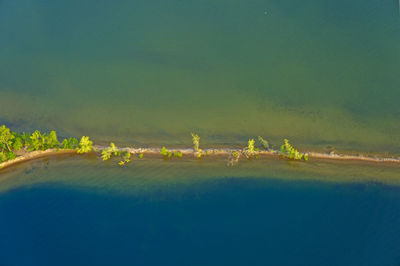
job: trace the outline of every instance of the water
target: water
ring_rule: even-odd
[[[0,183],[0,265],[177,265],[399,265],[400,232],[398,226],[400,219],[400,191],[398,186],[388,186],[374,182],[321,182],[311,179],[301,182],[302,177],[312,175],[310,170],[299,167],[263,163],[262,167],[255,162],[249,162],[235,168],[205,161],[201,164],[188,160],[159,162],[152,159],[136,162],[129,168],[122,169],[113,165],[106,165],[94,158],[79,158],[74,157],[38,161],[20,167],[1,176]],[[343,171],[337,175],[351,180],[351,174],[346,167],[340,166]],[[361,173],[369,166],[358,166]],[[286,168],[286,175],[283,170],[275,171],[281,167]]]
[[[98,144],[113,141],[121,145],[191,146],[190,131],[200,133],[202,147],[209,145],[244,146],[248,139],[261,135],[276,148],[286,136],[299,149],[323,149],[330,144],[340,150],[386,153],[390,156],[400,154],[400,88],[400,18],[396,1],[364,0],[315,0],[293,1],[265,0],[243,1],[160,1],[127,0],[67,1],[0,0],[0,123],[19,131],[56,129],[60,137],[88,135]],[[117,167],[116,162],[104,163],[94,156],[75,157],[62,156],[26,163],[0,171],[0,266],[29,265],[387,265],[400,265],[400,209],[400,170],[398,165],[324,161],[290,162],[273,158],[249,161],[243,160],[234,167],[226,167],[226,158],[195,160],[187,158],[164,161],[158,158],[135,160],[126,168]]]
[[[91,135],[97,142],[115,141],[127,144],[157,145],[172,144],[190,145],[190,131],[196,131],[202,136],[203,143],[216,144],[244,143],[250,137],[262,135],[277,146],[285,136],[302,147],[323,148],[330,144],[340,149],[399,153],[400,75],[400,40],[398,8],[395,1],[362,0],[352,1],[322,0],[292,1],[265,0],[245,1],[118,1],[70,1],[64,2],[23,0],[19,1],[2,0],[0,6],[0,120],[19,130],[56,129],[63,136]]]

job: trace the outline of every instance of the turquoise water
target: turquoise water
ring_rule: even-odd
[[[264,171],[251,172],[241,167],[234,169],[217,166],[209,162],[201,167],[190,161],[166,162],[142,161],[129,168],[122,169],[117,166],[107,166],[93,159],[53,159],[22,166],[5,176],[0,176],[0,265],[12,266],[17,265],[37,266],[58,265],[364,265],[398,265],[400,261],[400,232],[398,228],[400,220],[400,193],[398,186],[392,187],[370,182],[347,184],[282,179],[282,171],[275,171],[264,164]],[[293,167],[291,177],[301,176]],[[343,167],[343,172],[336,175],[350,178]]]
[[[250,137],[262,135],[277,146],[285,136],[302,147],[323,148],[330,144],[340,149],[399,153],[400,77],[398,70],[400,66],[400,20],[396,1],[360,0],[354,1],[320,0],[292,1],[265,0],[245,1],[95,1],[3,1],[0,6],[0,120],[19,130],[44,129],[56,129],[63,136],[88,134],[98,142],[113,141],[130,144],[190,144],[190,131],[196,131],[202,136],[203,143],[220,144],[242,143]]]

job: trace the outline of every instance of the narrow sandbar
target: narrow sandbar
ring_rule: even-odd
[[[341,160],[365,162],[382,163],[393,163],[397,164],[400,163],[400,158],[387,158],[375,156],[371,157],[360,155],[331,154],[315,152],[308,152],[309,159],[330,160]],[[78,154],[76,150],[72,149],[47,149],[49,150],[26,152],[17,158],[1,163],[0,165],[0,169],[7,168],[20,163],[46,157],[51,157],[62,154]],[[222,149],[211,148],[203,150],[203,156],[211,157],[216,156],[231,156],[232,152],[243,152],[243,149],[225,148]],[[129,152],[133,154],[139,154],[156,155],[160,154],[160,148],[141,148],[125,147],[118,150]],[[171,152],[178,151],[182,153],[183,155],[196,157],[198,153],[190,148],[185,148],[183,149],[170,149]],[[268,156],[279,157],[281,156],[278,151],[270,150],[272,151],[258,151],[254,154],[260,156]],[[96,145],[92,147],[95,152],[100,152],[108,147]]]

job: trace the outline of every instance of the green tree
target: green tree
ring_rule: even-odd
[[[31,145],[31,141],[30,134],[28,134],[24,132],[18,136],[22,139],[22,141],[24,146],[29,146]]]
[[[0,128],[0,147],[2,151],[5,149],[8,151],[12,151],[11,150],[10,146],[12,145],[12,140],[15,138],[10,131],[11,130],[4,125],[3,124]]]
[[[30,150],[44,150],[46,144],[45,135],[41,134],[40,131],[36,130],[30,137],[32,144],[31,142]]]
[[[10,151],[6,153],[7,159],[10,160],[15,159],[16,158],[16,154],[12,151]]]
[[[17,136],[14,140],[13,145],[12,143],[13,150],[17,151],[23,148],[23,141],[21,137]]]
[[[1,163],[7,160],[7,158],[6,154],[2,151],[0,151],[0,163]]]
[[[82,137],[76,150],[77,150],[78,153],[87,153],[89,152],[94,148],[92,147],[93,143],[89,138],[88,136],[82,136]]]
[[[46,138],[46,140],[48,148],[59,148],[60,144],[60,142],[58,140],[57,136],[56,131],[51,131],[49,135]]]
[[[78,147],[79,143],[79,141],[75,138],[67,138],[69,139],[64,139],[61,144],[62,149],[76,149]]]
[[[63,139],[62,143],[61,144],[61,148],[64,149],[69,149],[69,144],[68,139]]]

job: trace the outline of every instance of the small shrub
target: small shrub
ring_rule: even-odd
[[[123,160],[127,163],[130,162],[131,154],[131,153],[127,151],[128,152],[124,152],[123,156]]]
[[[296,160],[300,160],[304,159],[304,160],[308,160],[308,154],[305,159],[305,155],[306,154],[301,153],[292,146],[286,138],[284,141],[284,144],[280,147],[280,151],[279,153],[286,158]]]
[[[112,154],[116,155],[114,156],[120,155],[120,153],[118,149],[113,142],[111,142],[109,147],[108,147],[101,152],[103,161],[105,161],[111,158]]]
[[[7,159],[7,155],[3,152],[5,151],[0,151],[0,163],[5,162]]]
[[[174,157],[182,158],[180,157],[184,156],[182,154],[182,152],[178,151],[174,151],[173,153]]]
[[[253,139],[249,139],[248,141],[248,145],[245,149],[245,152],[248,157],[250,157],[254,155],[255,153],[255,146],[254,148],[255,140]]]
[[[202,158],[203,153],[202,149],[199,149],[197,153],[197,158],[200,159]]]
[[[194,145],[194,151],[198,152],[199,150],[200,137],[197,134],[191,133],[193,145]]]
[[[163,146],[160,152],[161,155],[166,156],[168,155],[168,150],[164,147]]]
[[[101,156],[102,160],[105,161],[109,160],[110,159],[112,154],[111,153],[109,150],[105,149],[103,151],[102,149]]]
[[[125,166],[128,163],[130,162],[131,154],[131,153],[127,151],[125,152],[124,152],[122,156],[123,160],[119,161],[119,163],[117,163],[121,166]]]
[[[16,137],[12,145],[13,149],[13,150],[17,151],[23,148],[23,141],[21,137]]]
[[[240,155],[241,155],[241,152],[237,151],[231,151],[231,154],[228,159],[228,164],[229,166],[233,166],[234,164],[238,163]]]
[[[8,160],[12,160],[16,158],[16,156],[14,152],[12,151],[10,151],[6,153],[7,158]]]
[[[112,141],[110,144],[110,150],[113,154],[114,153],[115,156],[119,155],[120,153],[118,149],[114,143]]]
[[[164,156],[165,157],[171,158],[173,154],[171,153],[173,152],[171,152],[164,147],[163,146],[160,152],[160,154]]]
[[[261,136],[258,136],[258,139],[261,144],[265,150],[269,150],[269,143],[266,139],[265,141]]]
[[[76,149],[78,147],[79,143],[79,141],[75,138],[67,138],[69,139],[64,139],[61,144],[62,149]]]
[[[101,156],[102,160],[105,161],[109,160],[113,155],[116,156],[122,156],[122,160],[118,163],[120,166],[123,166],[130,162],[131,158],[131,153],[128,151],[123,152],[119,151],[119,150],[113,142],[111,142],[109,147],[108,147],[103,150],[102,149]]]

